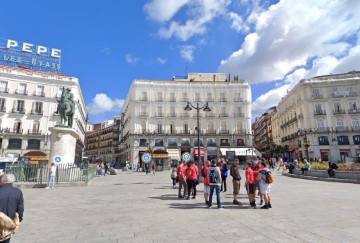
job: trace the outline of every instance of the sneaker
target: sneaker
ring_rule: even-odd
[[[209,209],[210,209],[213,207],[211,206],[206,207]]]
[[[241,205],[241,202],[237,201],[238,200],[233,200],[233,204],[237,205]]]
[[[205,201],[205,204],[208,205],[209,203],[209,201]]]
[[[263,200],[261,200],[260,203],[260,205],[263,205]]]
[[[268,208],[272,208],[271,204],[269,203],[267,204]]]
[[[190,200],[190,197],[188,196],[187,195],[186,200]]]
[[[221,210],[225,208],[223,206],[219,206],[221,207],[219,207],[217,208]]]
[[[262,209],[268,209],[269,208],[268,205],[265,205],[260,208]]]
[[[184,198],[184,196],[178,196],[179,199]]]
[[[45,189],[49,189],[49,187],[45,187]]]
[[[194,196],[192,196],[191,199],[196,199],[196,197]]]

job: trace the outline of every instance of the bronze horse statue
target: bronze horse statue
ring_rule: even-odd
[[[71,92],[70,88],[63,88],[61,96],[59,100],[58,101],[57,114],[58,112],[60,116],[61,126],[70,127],[71,129],[73,125],[73,121],[75,110],[75,103],[73,99],[73,95]]]

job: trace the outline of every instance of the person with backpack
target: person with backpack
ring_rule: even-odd
[[[221,159],[221,191],[222,191],[226,192],[227,190],[227,186],[226,181],[228,174],[228,168],[225,160],[223,159]]]
[[[209,199],[208,208],[212,208],[212,199],[214,191],[215,189],[216,191],[217,207],[218,209],[222,209],[223,207],[221,206],[220,197],[221,176],[221,175],[219,167],[216,166],[216,160],[212,160],[211,165],[211,167],[209,167],[207,175],[209,179],[210,188],[210,192]]]
[[[261,170],[259,170],[259,177],[258,177],[260,188],[260,192],[262,193],[265,203],[261,208],[262,209],[267,209],[272,208],[270,201],[270,195],[272,179],[272,175],[266,163],[265,162],[261,162],[261,166],[262,166]]]
[[[238,164],[239,166],[239,160],[237,159],[235,159],[234,163],[230,168],[230,175],[231,175],[233,179],[232,178],[233,186],[233,204],[237,205],[241,205],[241,202],[238,201],[237,198],[238,193],[239,195],[240,187],[240,183],[241,177],[239,171]]]
[[[208,205],[209,199],[210,188],[209,179],[207,175],[208,174],[208,170],[211,164],[211,161],[209,160],[208,159],[202,170],[202,174],[204,186],[204,194],[205,204]]]

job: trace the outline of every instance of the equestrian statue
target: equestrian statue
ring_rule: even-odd
[[[58,99],[58,105],[56,113],[60,115],[60,118],[61,122],[60,126],[64,127],[68,127],[72,128],[73,124],[73,120],[75,111],[75,103],[73,97],[74,97],[72,93],[70,88],[66,88],[65,90],[64,86],[62,92],[60,99]]]

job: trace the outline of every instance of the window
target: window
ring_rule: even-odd
[[[340,112],[341,110],[341,103],[339,102],[335,102],[334,104],[334,108],[336,112]]]
[[[174,124],[172,123],[170,123],[170,134],[174,134],[175,133]]]
[[[36,139],[30,139],[29,138],[28,143],[27,149],[34,149],[39,150],[40,148],[40,140]]]
[[[32,133],[38,133],[39,131],[40,125],[39,121],[34,121],[32,127]]]
[[[157,133],[161,134],[162,132],[162,125],[163,124],[159,123],[157,125]]]
[[[146,132],[146,122],[144,121],[142,122],[141,123],[141,132],[144,133]]]
[[[184,125],[184,133],[189,133],[188,126],[188,125],[186,122]]]
[[[207,146],[210,147],[216,147],[217,146],[216,141],[216,139],[214,138],[207,138]]]
[[[355,135],[354,137],[353,135],[353,140],[355,145],[360,145],[360,135]]]
[[[163,139],[155,139],[155,146],[164,146]]]
[[[235,93],[234,96],[235,101],[241,101],[240,93]]]
[[[355,111],[356,113],[357,109],[357,105],[355,101],[351,101],[350,103],[349,101],[349,105],[350,111]]]
[[[317,119],[317,127],[321,129],[325,128],[325,124],[323,119],[319,119],[318,121]]]
[[[156,95],[156,101],[162,101],[162,92],[157,92]]]
[[[176,138],[168,138],[168,147],[177,147],[177,142]]]
[[[16,93],[19,94],[26,94],[26,89],[27,85],[25,84],[20,83],[18,87],[18,89]]]
[[[195,93],[195,101],[201,101],[200,97],[200,93]]]
[[[146,101],[147,99],[147,92],[143,91],[141,93],[141,99],[142,101]]]
[[[0,100],[0,111],[6,111],[5,100],[6,99],[2,98]]]
[[[162,117],[163,116],[162,111],[162,106],[157,106],[156,116],[158,117]]]
[[[14,122],[13,131],[15,133],[22,133],[21,125],[21,121],[17,120]]]
[[[220,146],[230,146],[229,141],[229,139],[220,139]]]
[[[225,93],[221,92],[220,95],[220,101],[225,102],[226,100]]]
[[[195,146],[198,147],[198,139],[196,138],[194,138],[193,143],[194,148]],[[203,140],[204,139],[200,138],[200,146],[203,146]]]
[[[238,132],[242,131],[243,130],[243,126],[241,121],[238,121],[237,124],[236,128]]]
[[[10,139],[9,138],[8,149],[21,149],[22,140],[20,139]]]
[[[338,145],[349,145],[349,141],[347,136],[339,136],[337,137],[338,141]]]
[[[182,100],[184,101],[188,101],[188,98],[187,93],[182,93]]]
[[[15,111],[18,112],[24,112],[24,100],[17,100],[16,103]]]
[[[355,127],[360,127],[360,123],[358,118],[354,117],[352,120],[352,126]]]
[[[224,132],[227,130],[226,122],[223,121],[221,124],[221,131]]]
[[[317,113],[321,113],[322,111],[321,104],[315,104],[315,110]]]
[[[207,101],[213,101],[212,94],[213,93],[207,93]]]
[[[42,108],[43,104],[42,102],[34,102],[33,104],[33,108],[32,113],[35,114],[42,114],[43,110]]]
[[[319,145],[329,145],[329,141],[327,136],[319,136],[318,139],[319,141]]]
[[[336,123],[336,127],[344,127],[344,121],[341,119],[337,119]]]
[[[35,93],[36,96],[43,96],[41,97],[45,96],[44,91],[44,86],[37,86]]]
[[[140,139],[139,147],[140,145],[140,147],[144,147],[148,146],[147,139],[146,138],[144,139]]]
[[[7,89],[8,84],[9,83],[5,81],[1,81],[0,84],[0,92],[7,93],[8,91],[8,87]]]
[[[237,141],[236,145],[239,146],[245,146],[245,144],[244,139],[238,139],[235,141]]]
[[[208,124],[208,130],[210,131],[214,131],[214,126],[212,121],[209,121]]]
[[[176,101],[175,97],[175,93],[170,93],[170,101]]]
[[[180,144],[182,145],[180,146],[190,146],[190,139],[188,138],[181,138]]]

